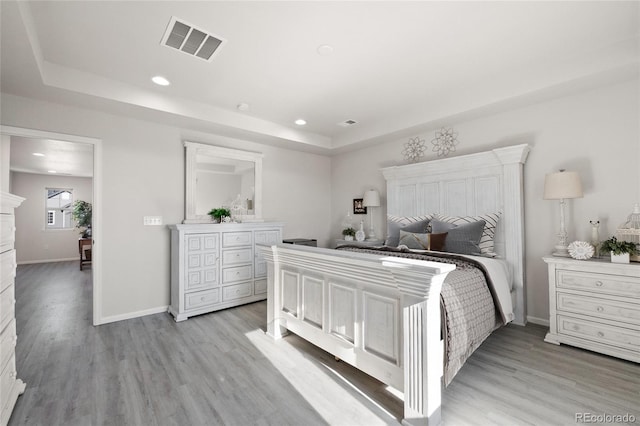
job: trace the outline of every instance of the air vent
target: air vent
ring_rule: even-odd
[[[210,62],[225,40],[219,37],[195,27],[173,16],[162,39],[161,44],[165,46],[202,59]]]
[[[344,127],[349,127],[353,125],[357,124],[357,121],[350,119],[342,122],[338,123],[339,126]]]

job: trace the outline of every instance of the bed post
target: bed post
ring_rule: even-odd
[[[260,250],[263,257],[267,264],[267,274],[268,278],[267,285],[267,334],[276,340],[281,338],[288,333],[285,327],[280,324],[279,311],[281,304],[281,299],[282,295],[280,291],[275,291],[275,289],[279,289],[281,285],[279,280],[281,279],[279,259],[278,258],[278,250],[277,246],[272,246],[268,249]]]
[[[441,424],[441,379],[443,372],[443,348],[440,338],[440,293],[445,277],[456,266],[449,264],[441,264],[442,270],[435,274],[426,271],[418,265],[414,265],[405,258],[382,263],[391,273],[401,294],[403,321],[403,359],[404,381],[404,413],[403,424],[432,426]]]

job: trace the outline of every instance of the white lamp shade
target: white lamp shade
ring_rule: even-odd
[[[368,207],[376,207],[380,206],[380,197],[378,191],[374,190],[369,190],[364,193],[363,200],[363,206]]]
[[[583,191],[580,178],[577,172],[560,171],[560,172],[546,174],[545,179],[543,199],[549,199],[553,200],[558,199],[562,199],[583,198]]]

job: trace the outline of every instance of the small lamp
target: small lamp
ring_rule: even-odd
[[[364,193],[363,200],[363,206],[371,208],[372,207],[376,207],[380,206],[380,197],[378,191],[372,189]],[[375,240],[376,236],[374,231],[373,218],[373,213],[371,209],[369,209],[370,213],[370,227],[369,234],[367,240]]]
[[[567,232],[565,226],[565,216],[564,211],[566,199],[583,198],[583,192],[580,178],[577,172],[568,172],[562,169],[559,172],[546,174],[545,179],[543,200],[560,200],[560,230],[558,234],[558,242],[553,253],[554,256],[568,256],[567,243]]]

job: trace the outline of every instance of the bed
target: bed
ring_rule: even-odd
[[[328,249],[282,244],[260,247],[258,251],[268,264],[267,298],[268,302],[267,333],[276,340],[291,331],[377,379],[404,393],[404,423],[433,425],[441,422],[440,407],[443,378],[447,384],[470,354],[486,336],[486,329],[510,322],[523,325],[526,321],[526,313],[523,257],[523,167],[529,151],[528,145],[516,145],[474,154],[381,169],[387,183],[387,215],[401,222],[428,217],[434,226],[443,226],[441,222],[465,225],[456,221],[495,215],[499,217],[492,230],[491,249],[476,255],[407,250],[402,243],[397,247]],[[455,285],[444,284],[458,279],[466,269],[484,277],[488,301],[477,284],[470,284],[478,295],[473,297],[477,306],[489,306],[478,316],[485,316],[483,330],[471,332],[477,320],[464,317],[449,330],[440,326],[448,323],[449,307],[441,311],[441,302]],[[460,336],[474,333],[481,336],[452,349],[451,342]],[[456,231],[449,230],[447,242]],[[453,359],[446,355],[457,350]]]

